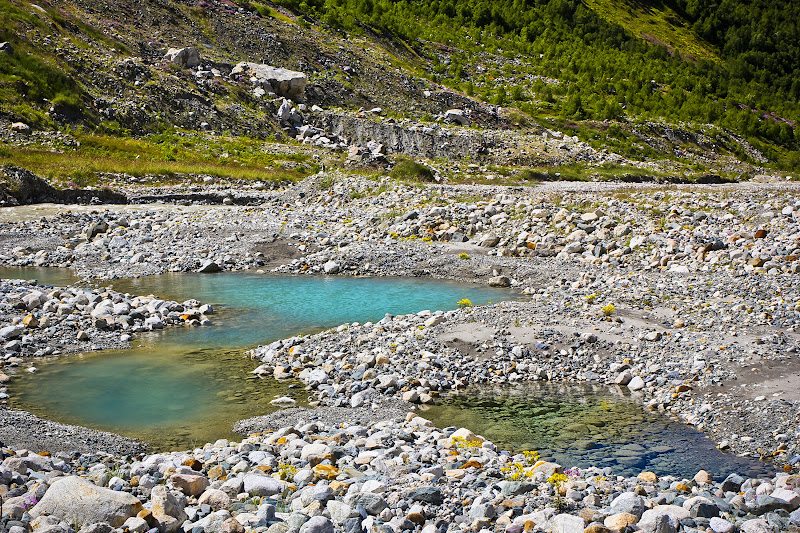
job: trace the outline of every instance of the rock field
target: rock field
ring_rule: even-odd
[[[792,183],[766,183],[702,186],[550,183],[532,187],[430,184],[418,186],[337,174],[319,174],[284,189],[211,183],[205,188],[227,205],[152,204],[132,206],[39,206],[0,211],[0,263],[4,266],[57,266],[100,281],[172,271],[246,270],[304,275],[423,276],[511,287],[520,293],[520,300],[447,311],[426,311],[289,338],[251,350],[256,376],[303,381],[318,410],[291,409],[237,423],[242,442],[217,441],[188,451],[143,454],[136,444],[106,433],[81,439],[81,428],[49,424],[1,407],[0,495],[4,500],[2,525],[12,533],[183,531],[187,533],[381,531],[496,531],[599,532],[611,531],[747,533],[800,530],[800,369],[798,350],[800,315],[800,193]],[[465,428],[437,428],[425,418],[424,407],[441,396],[479,384],[516,384],[536,381],[597,383],[626,388],[648,408],[668,413],[707,433],[721,449],[774,462],[776,476],[757,480],[702,471],[691,479],[643,473],[629,479],[599,468],[579,470],[502,450]],[[58,288],[4,279],[0,285],[0,402],[7,403],[17,373],[33,371],[42,357],[125,345],[139,332],[166,326],[201,327],[213,309],[197,301],[173,302],[82,285]],[[164,198],[181,191],[160,190]]]

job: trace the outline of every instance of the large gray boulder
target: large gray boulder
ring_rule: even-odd
[[[194,47],[187,47],[183,48],[170,48],[165,55],[164,59],[177,65],[182,68],[189,68],[194,67],[200,64],[200,58],[198,50]]]
[[[280,481],[266,475],[254,474],[247,474],[244,478],[244,491],[254,496],[272,496],[276,494],[280,494],[285,488],[285,484]]]
[[[240,62],[235,66],[231,72],[232,76],[238,75],[250,77],[254,84],[262,85],[268,85],[278,96],[282,96],[297,101],[302,101],[304,96],[304,91],[307,81],[307,77],[304,73],[276,67],[268,65],[248,62]]]
[[[54,516],[79,527],[90,524],[101,522],[106,523],[116,528],[122,526],[129,517],[135,516],[142,509],[142,505],[138,498],[128,493],[98,487],[83,478],[75,476],[71,476],[56,479],[47,491],[39,503],[32,508],[30,513],[34,518],[39,516],[46,515]]]

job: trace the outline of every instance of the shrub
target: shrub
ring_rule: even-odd
[[[472,307],[472,304],[470,300],[466,298],[463,298],[457,302],[457,306],[460,308],[467,308]]]
[[[401,156],[397,158],[394,168],[390,171],[390,176],[395,179],[399,179],[424,182],[431,182],[435,180],[433,171],[428,167],[408,157]]]

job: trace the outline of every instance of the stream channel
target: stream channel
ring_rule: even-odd
[[[192,298],[213,305],[212,326],[168,329],[134,336],[131,350],[92,352],[37,362],[38,372],[16,378],[12,392],[13,406],[53,420],[106,430],[148,441],[154,449],[183,449],[221,438],[237,438],[230,430],[236,420],[275,411],[268,402],[278,396],[289,395],[305,406],[308,393],[296,384],[258,378],[250,373],[259,363],[243,355],[247,349],[283,338],[358,321],[377,321],[387,313],[395,315],[423,310],[452,309],[464,297],[477,304],[517,298],[515,293],[483,286],[413,278],[357,278],[267,275],[238,272],[211,274],[167,274],[112,282],[113,290],[182,301]],[[443,397],[441,403],[421,413],[441,427],[463,425],[507,450],[538,450],[542,457],[565,465],[606,467],[616,475],[635,475],[644,470],[691,477],[702,468],[721,476],[734,471],[748,476],[774,475],[775,467],[758,461],[720,452],[704,434],[668,416],[647,410],[625,388],[586,384],[568,385],[534,383],[512,388],[476,388]],[[37,279],[40,284],[62,286],[78,281],[69,270],[0,268],[0,277]]]

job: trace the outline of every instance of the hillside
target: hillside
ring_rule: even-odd
[[[252,140],[291,140],[298,133],[275,118],[282,96],[258,90],[247,75],[237,75],[234,67],[243,60],[303,73],[308,78],[303,97],[306,123],[312,106],[343,116],[357,116],[358,110],[380,108],[380,121],[406,128],[406,122],[440,123],[447,109],[460,109],[469,119],[471,136],[511,130],[521,132],[525,148],[489,158],[494,164],[555,167],[582,161],[580,157],[555,157],[524,139],[525,134],[559,130],[631,161],[661,160],[660,170],[723,171],[707,163],[720,157],[744,163],[727,170],[738,175],[756,172],[748,164],[792,171],[800,164],[798,118],[800,93],[796,6],[792,2],[723,3],[724,9],[713,12],[687,1],[599,0],[420,2],[329,0],[263,2],[138,0],[124,2],[0,0],[0,41],[9,43],[0,55],[0,119],[6,124],[22,121],[37,131],[61,131],[70,137],[64,141],[33,137],[21,145],[51,151],[82,142],[94,146],[87,158],[107,157],[107,164],[93,167],[100,172],[142,154],[155,164],[132,172],[181,172],[203,159],[206,147],[217,164],[233,162],[256,170],[274,164],[276,157],[224,157]],[[53,176],[71,175],[76,169],[15,148],[0,151],[2,163],[26,162]],[[189,66],[163,59],[169,48],[196,47],[200,64]],[[294,155],[275,169],[291,170],[310,155]],[[141,140],[126,148],[108,139],[131,136]],[[179,149],[174,133],[199,136]],[[206,139],[208,133],[238,139],[231,144]],[[766,38],[765,26],[780,21],[780,32]],[[500,142],[491,135],[479,143],[490,147]],[[417,155],[440,157],[440,151],[417,151]],[[346,139],[355,136],[354,129],[340,129]],[[4,136],[15,147],[20,138]],[[323,119],[328,127],[342,120]]]

